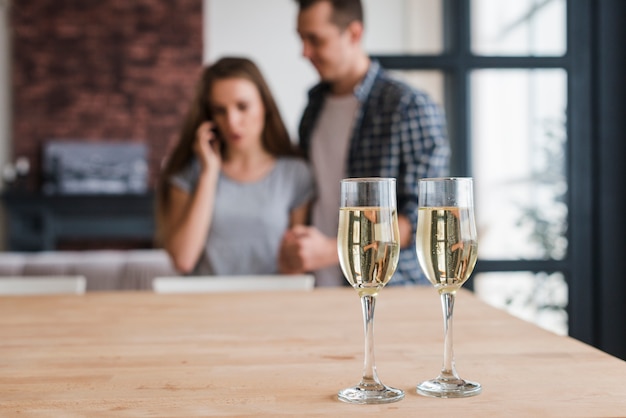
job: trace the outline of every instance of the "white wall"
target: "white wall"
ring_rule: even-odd
[[[252,59],[260,68],[274,95],[291,136],[296,139],[299,117],[306,103],[306,92],[317,80],[317,75],[312,67],[301,55],[301,44],[296,31],[297,3],[293,0],[204,0],[205,35],[204,54],[204,62],[211,62],[225,55],[241,55]]]

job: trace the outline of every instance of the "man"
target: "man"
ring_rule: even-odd
[[[426,283],[417,261],[414,245],[414,237],[417,220],[417,180],[423,177],[436,177],[448,175],[449,151],[443,114],[427,95],[392,77],[383,70],[377,62],[370,59],[362,47],[363,33],[363,12],[360,0],[297,0],[299,7],[297,29],[303,44],[303,54],[314,66],[321,80],[309,93],[309,102],[303,114],[299,127],[300,143],[312,165],[318,189],[318,195],[312,209],[310,226],[301,226],[293,228],[285,234],[279,259],[280,270],[286,273],[309,271],[315,272],[317,286],[335,286],[343,284],[345,280],[339,268],[336,239],[339,212],[340,180],[346,177],[393,177],[397,179],[397,191],[401,252],[397,270],[389,284]]]

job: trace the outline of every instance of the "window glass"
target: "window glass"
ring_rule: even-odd
[[[566,309],[568,302],[568,286],[562,273],[554,273],[550,274],[544,273],[518,272],[506,273],[498,272],[496,273],[482,273],[474,275],[474,291],[477,296],[488,304],[505,310],[511,314],[535,324],[543,328],[561,335],[568,335],[568,317]]]
[[[440,54],[443,50],[442,0],[364,0],[363,4],[365,19],[365,35],[364,44],[367,51],[373,55],[394,54]]]
[[[471,47],[473,52],[478,55],[561,56],[566,53],[566,0],[471,0]]]
[[[475,180],[475,201],[479,240],[479,256],[483,259],[556,259],[564,259],[567,251],[567,209],[566,200],[567,184],[565,172],[566,145],[566,72],[558,69],[520,70],[489,70],[472,71],[470,78],[472,96],[471,105],[471,136],[472,174]]]

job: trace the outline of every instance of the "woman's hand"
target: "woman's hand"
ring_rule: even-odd
[[[201,165],[201,172],[195,188],[191,193],[172,187],[165,230],[164,247],[168,252],[176,268],[182,273],[190,273],[198,261],[204,248],[206,237],[211,225],[214,207],[215,197],[221,164],[221,157],[217,135],[213,130],[215,125],[208,121],[202,123],[197,129],[193,149]]]
[[[196,139],[193,147],[196,154],[200,161],[203,172],[211,172],[215,173],[219,172],[221,165],[221,160],[219,139],[213,129],[215,126],[213,122],[205,121],[200,125],[196,131]]]
[[[328,237],[318,230],[317,228],[303,225],[296,225],[285,233],[280,246],[278,263],[280,272],[284,274],[296,274],[304,272],[309,272],[330,266],[339,264],[336,238]]]

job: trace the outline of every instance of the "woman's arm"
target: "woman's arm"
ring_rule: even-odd
[[[194,150],[200,161],[201,169],[199,178],[194,191],[190,194],[174,186],[170,190],[170,199],[165,213],[164,226],[164,247],[169,254],[177,270],[187,273],[193,270],[203,250],[212,219],[218,179],[221,166],[221,160],[216,142],[210,143],[215,138],[211,129],[213,125],[209,122],[205,122],[198,128],[194,145]]]
[[[176,269],[183,273],[188,273],[193,270],[203,250],[212,218],[217,180],[207,176],[201,176],[194,193],[190,194],[174,186],[171,187],[169,204],[164,223],[164,247],[169,254]]]
[[[302,225],[307,223],[310,205],[308,202],[294,209],[290,213],[290,219],[289,226],[290,228],[296,225]]]
[[[281,274],[297,274],[304,273],[304,270],[294,264],[292,250],[290,247],[296,244],[294,235],[292,231],[293,226],[304,225],[308,222],[308,216],[310,208],[310,203],[308,202],[294,209],[290,213],[289,229],[284,233],[279,250],[278,261],[278,269]]]

